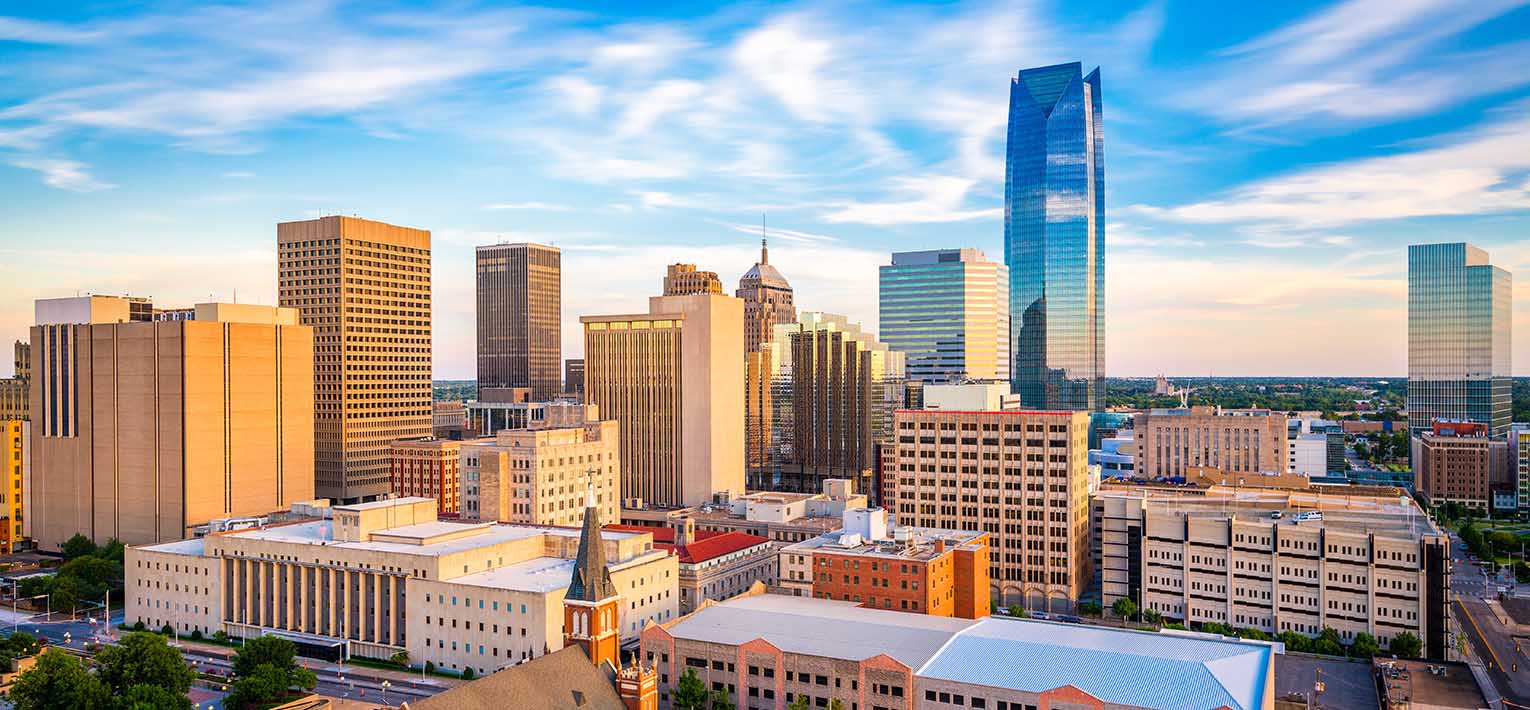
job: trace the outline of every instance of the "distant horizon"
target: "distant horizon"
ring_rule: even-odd
[[[548,243],[563,249],[563,358],[582,353],[579,316],[639,311],[659,290],[665,264],[682,261],[719,273],[730,295],[768,235],[771,261],[794,287],[798,309],[839,313],[877,332],[877,268],[898,251],[974,248],[1003,261],[1008,88],[1023,69],[1073,62],[1100,69],[1105,177],[1105,372],[1297,372],[1302,377],[1407,367],[1407,245],[1467,240],[1514,274],[1512,372],[1530,374],[1530,72],[1530,6],[1445,0],[1387,8],[1382,19],[1361,0],[1304,0],[1239,7],[1239,12],[1142,0],[1078,9],[1054,0],[1013,5],[884,3],[873,14],[838,5],[737,4],[705,9],[556,2],[557,9],[460,5],[184,6],[154,1],[131,5],[40,4],[0,12],[0,109],[0,342],[26,338],[34,299],[82,292],[143,294],[169,306],[211,300],[276,303],[276,223],[345,213],[432,232],[433,373],[445,379],[475,374],[474,248],[503,241]]]

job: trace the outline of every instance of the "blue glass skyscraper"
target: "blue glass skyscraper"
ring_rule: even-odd
[[[1409,370],[1407,406],[1410,430],[1415,434],[1428,429],[1434,419],[1468,420],[1488,425],[1492,436],[1501,436],[1508,431],[1511,417],[1511,304],[1512,280],[1509,272],[1490,263],[1488,253],[1468,243],[1411,244],[1408,254],[1409,276]]]
[[[1104,408],[1104,174],[1101,93],[1099,68],[1084,76],[1079,62],[1024,70],[1011,83],[1005,181],[1005,250],[1010,279],[1011,386],[1025,408],[1057,410],[1098,410]]]

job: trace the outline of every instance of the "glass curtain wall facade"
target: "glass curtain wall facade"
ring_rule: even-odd
[[[1408,397],[1409,429],[1415,435],[1430,428],[1433,419],[1459,419],[1487,424],[1493,438],[1507,434],[1511,417],[1511,274],[1490,264],[1487,252],[1464,242],[1409,246],[1409,380]]]
[[[879,313],[881,338],[889,347],[905,354],[909,380],[945,382],[969,380],[1005,381],[1009,379],[1009,335],[1008,268],[990,261],[976,248],[893,253],[891,264],[879,268]]]
[[[1005,256],[1010,282],[1012,388],[1025,408],[1055,410],[1101,410],[1104,405],[1104,176],[1101,89],[1099,68],[1084,77],[1079,62],[1024,70],[1012,81],[1007,142],[1005,197]]]

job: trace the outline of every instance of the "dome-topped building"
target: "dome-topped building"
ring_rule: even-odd
[[[762,236],[760,260],[740,278],[736,296],[745,302],[745,324],[746,352],[755,352],[771,339],[774,326],[779,323],[792,322],[796,317],[792,287],[776,268],[768,263],[768,247],[766,239]]]

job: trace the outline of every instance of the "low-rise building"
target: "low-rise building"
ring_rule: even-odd
[[[24,538],[24,504],[25,498],[24,481],[29,463],[30,423],[23,420],[0,420],[0,454],[4,457],[0,464],[0,554],[11,554]]]
[[[971,620],[866,608],[849,602],[762,593],[708,605],[674,622],[651,625],[642,634],[640,659],[658,670],[659,707],[670,708],[681,675],[694,671],[709,689],[728,692],[743,710],[778,710],[805,696],[809,707],[824,708],[836,700],[846,708],[893,710],[998,710],[1063,709],[1138,710],[1145,708],[1268,710],[1274,707],[1274,660],[1278,646],[1196,634],[1158,633],[1000,617]]]
[[[1318,476],[1326,476],[1328,472],[1328,434],[1318,433],[1298,434],[1288,439],[1288,472],[1309,477]]]
[[[305,655],[334,659],[349,656],[385,659],[406,650],[412,662],[458,672],[471,667],[480,675],[565,646],[565,599],[583,553],[581,529],[439,521],[433,498],[401,498],[332,508],[296,506],[298,514],[327,515],[170,543],[128,548],[125,563],[125,620],[157,628],[169,624],[183,634],[224,632],[236,638],[276,633],[296,641]],[[644,625],[678,617],[677,557],[654,547],[650,534],[611,531],[598,534],[602,560],[609,560],[609,587],[620,595],[615,621],[622,641],[635,640]]]
[[[591,420],[568,426],[547,427],[548,422],[531,429],[502,429],[493,437],[464,442],[462,449],[462,489],[465,497],[462,514],[466,519],[545,525],[576,526],[582,518],[586,483],[592,483],[603,520],[618,520],[620,493],[620,454],[617,422]]]
[[[705,600],[724,600],[748,591],[755,584],[774,585],[777,577],[777,560],[775,551],[767,538],[735,531],[697,531],[694,520],[682,519],[670,528],[660,528],[620,525],[606,526],[610,530],[652,534],[656,548],[674,553],[679,558],[679,583],[680,613],[690,613]]]
[[[1260,409],[1225,410],[1220,407],[1196,406],[1185,409],[1154,409],[1137,415],[1134,420],[1137,459],[1136,475],[1148,478],[1169,478],[1182,476],[1191,467],[1212,467],[1238,474],[1286,471],[1288,466],[1287,440],[1288,430],[1286,414]]]
[[[443,439],[462,439],[467,428],[467,416],[464,403],[460,401],[434,401],[432,408],[432,421],[433,437]]]
[[[781,587],[795,595],[857,602],[867,607],[963,618],[979,618],[990,613],[989,536],[987,532],[901,527],[889,522],[885,508],[846,510],[842,529],[780,549]]]
[[[1288,630],[1314,637],[1326,628],[1334,628],[1346,642],[1364,631],[1385,645],[1401,631],[1422,639],[1427,657],[1445,656],[1450,562],[1449,540],[1402,489],[1360,487],[1289,489],[1251,487],[1243,484],[1194,487],[1106,484],[1092,502],[1099,531],[1102,602],[1107,608],[1123,597],[1168,619],[1192,624],[1215,623],[1279,634]]]
[[[1091,467],[1098,466],[1102,478],[1134,477],[1135,473],[1135,440],[1132,436],[1132,432],[1128,430],[1123,434],[1102,439],[1100,448],[1088,450],[1088,463]]]
[[[828,479],[823,482],[823,491],[817,494],[803,493],[756,492],[731,498],[724,503],[679,507],[624,507],[621,512],[623,524],[667,528],[684,519],[694,520],[698,531],[736,531],[768,538],[777,547],[811,538],[838,529],[842,524],[842,515],[845,510],[868,507],[867,495],[855,492],[854,482],[849,479]]]
[[[455,515],[460,512],[462,502],[459,465],[462,441],[458,440],[435,438],[396,440],[390,444],[391,472],[391,490],[394,495],[432,498],[438,501],[438,513]]]
[[[1492,504],[1491,492],[1495,487],[1512,488],[1508,471],[1508,440],[1491,438],[1487,424],[1450,420],[1435,420],[1431,430],[1423,432],[1412,439],[1413,457],[1417,490],[1433,504],[1452,502],[1484,511]]]

